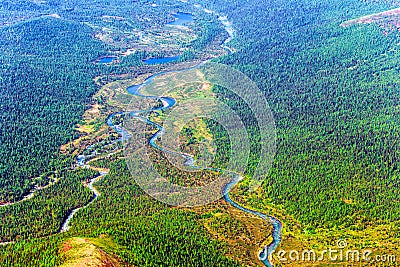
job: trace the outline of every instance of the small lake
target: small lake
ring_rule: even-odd
[[[117,57],[113,56],[105,56],[107,57],[103,57],[98,60],[99,63],[105,64],[110,63],[117,59]]]
[[[142,61],[144,62],[144,63],[152,65],[155,64],[162,64],[171,62],[176,61],[180,59],[180,56],[176,56],[172,57],[166,57],[154,58],[150,58]]]
[[[178,12],[177,14],[173,14],[174,18],[175,16],[175,21],[169,23],[166,25],[179,26],[185,26],[186,24],[194,21],[194,16],[191,14],[190,13]]]

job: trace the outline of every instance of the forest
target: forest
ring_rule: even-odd
[[[84,237],[110,255],[117,257],[123,266],[261,266],[253,257],[262,244],[249,244],[254,226],[237,220],[243,215],[227,212],[222,201],[197,210],[170,207],[147,196],[133,181],[121,153],[90,162],[91,167],[110,170],[95,186],[101,194],[93,203],[74,216],[69,232],[59,233],[62,222],[73,209],[84,206],[94,196],[84,183],[99,174],[93,169],[76,168],[76,154],[60,154],[60,147],[81,137],[76,128],[90,104],[100,104],[105,116],[99,124],[105,126],[107,116],[116,111],[116,107],[107,107],[107,95],[93,98],[103,85],[128,77],[130,82],[143,74],[156,72],[220,55],[219,45],[228,37],[214,15],[201,12],[190,3],[171,1],[154,1],[100,0],[93,3],[47,1],[41,4],[20,0],[0,2],[0,117],[0,204],[20,200],[35,187],[56,180],[54,185],[37,192],[33,198],[13,205],[0,207],[0,242],[14,242],[0,247],[0,266],[59,266],[67,260],[61,249],[71,238]],[[196,2],[206,8],[226,14],[233,23],[236,33],[230,44],[237,52],[217,57],[216,61],[234,67],[249,76],[265,94],[274,115],[277,132],[277,151],[272,169],[264,174],[266,179],[259,191],[249,192],[242,183],[233,192],[235,199],[247,207],[278,217],[284,223],[283,246],[291,246],[294,237],[304,246],[316,246],[331,242],[337,236],[355,240],[353,246],[397,249],[400,225],[399,182],[400,121],[399,110],[400,38],[398,30],[378,23],[341,26],[345,21],[395,8],[399,5],[394,1],[371,1],[346,0],[318,1],[213,0]],[[260,158],[258,129],[253,115],[241,99],[227,89],[215,86],[212,91],[240,115],[249,133],[252,153],[245,176],[251,176]],[[213,180],[215,173],[186,176],[166,163],[162,154],[152,150],[152,157],[160,172],[170,174],[174,182],[186,184],[196,180]],[[207,119],[206,124],[218,146],[214,167],[225,166],[229,149],[226,133],[216,122]],[[195,14],[196,20],[188,29],[178,33],[187,39],[178,41],[163,25],[173,20],[173,13],[179,10]],[[149,66],[143,63],[144,58],[183,55],[177,63]],[[135,52],[108,65],[97,64],[96,60],[105,55],[119,55],[129,50],[132,45]],[[191,129],[185,129],[183,136],[191,144],[196,142]],[[236,239],[216,234],[218,228],[224,228],[223,232],[245,237]],[[243,241],[247,247],[234,255],[230,251]],[[144,33],[146,44],[142,44],[138,32]],[[169,39],[170,43],[160,46],[157,41]],[[195,145],[186,147],[189,153],[198,149]],[[325,240],[311,243],[320,235]],[[268,232],[261,238],[264,243],[269,236]],[[367,237],[375,229],[382,231]],[[47,17],[54,13],[63,18]]]
[[[20,199],[24,195],[32,189],[33,184],[32,180],[48,172],[70,168],[74,162],[74,158],[59,155],[59,147],[75,138],[74,127],[80,121],[92,94],[97,90],[92,81],[94,75],[99,71],[90,62],[106,51],[104,45],[92,39],[90,29],[71,22],[66,22],[51,18],[42,18],[29,23],[20,24],[13,27],[0,29],[2,37],[0,41],[1,56],[1,84],[0,117],[1,115],[0,146],[0,202],[6,202]]]

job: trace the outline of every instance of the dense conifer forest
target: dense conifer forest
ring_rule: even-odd
[[[75,138],[73,128],[81,119],[91,95],[97,90],[92,81],[97,69],[90,62],[105,52],[104,45],[92,38],[90,28],[71,22],[62,21],[52,18],[42,18],[33,21],[1,29],[1,85],[1,91],[0,176],[0,202],[6,202],[18,199],[32,188],[32,179],[38,177],[47,172],[58,170],[69,167],[73,164],[72,158],[59,155],[59,147]]]
[[[241,71],[255,81],[266,97],[273,113],[277,132],[277,151],[272,169],[264,173],[266,180],[256,192],[246,191],[246,178],[233,192],[233,198],[247,207],[278,217],[283,223],[283,246],[317,247],[343,236],[354,241],[353,246],[395,250],[400,236],[399,171],[400,31],[387,20],[345,26],[343,22],[399,7],[396,1],[331,0],[327,1],[204,0],[194,2],[178,1],[115,0],[111,1],[17,1],[0,2],[0,205],[0,242],[8,242],[0,245],[0,266],[58,266],[69,261],[70,240],[81,238],[125,266],[261,266],[256,253],[270,238],[271,229],[263,226],[261,234],[254,230],[261,225],[260,221],[229,209],[224,201],[196,209],[171,207],[147,196],[130,175],[116,133],[106,123],[110,115],[123,110],[131,98],[124,89],[143,80],[147,75],[212,59]],[[239,114],[248,130],[252,152],[245,177],[252,176],[259,158],[259,130],[253,115],[241,99],[224,87],[213,86],[213,93]],[[215,121],[207,120],[205,131],[214,137],[218,148],[214,162],[214,167],[225,167],[230,149],[227,134]],[[178,183],[192,181],[164,161],[163,153],[151,152],[159,171]],[[214,12],[224,13],[233,24],[236,33],[229,45],[236,53],[228,53],[220,46],[229,37]],[[196,19],[187,27],[168,26],[178,11],[191,13]],[[197,150],[195,129],[185,128],[183,150],[189,153]],[[178,61],[166,64],[148,65],[142,60],[164,56],[180,56]],[[72,210],[88,205],[74,214],[69,231],[61,233],[60,228]],[[91,179],[99,176],[99,172],[108,173],[93,185],[101,194],[95,199],[88,185]],[[83,153],[90,155],[85,168],[77,166],[77,156]],[[196,179],[212,180],[214,173],[207,172],[192,176]],[[117,60],[101,65],[99,59],[111,55]],[[35,189],[39,188],[30,199],[22,199]],[[124,118],[114,117],[114,123],[119,124]],[[323,235],[324,230],[332,235],[328,238]]]
[[[312,228],[323,227],[365,227],[365,221],[380,222],[397,220],[399,216],[398,190],[399,176],[398,165],[399,149],[397,141],[399,137],[397,102],[399,102],[398,31],[392,30],[384,36],[385,28],[381,24],[357,25],[347,28],[339,26],[345,20],[391,8],[390,4],[372,3],[365,5],[358,1],[307,2],[299,6],[297,1],[276,2],[273,6],[261,1],[252,1],[247,4],[229,1],[226,12],[236,19],[235,24],[239,29],[237,41],[239,51],[221,61],[235,66],[254,79],[265,93],[274,113],[279,141],[274,166],[265,184],[265,196],[275,204],[281,205]],[[237,15],[244,10],[254,15],[244,17]]]

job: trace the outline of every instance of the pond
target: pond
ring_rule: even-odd
[[[144,63],[152,65],[155,64],[161,64],[168,63],[174,61],[176,61],[180,59],[180,56],[176,56],[172,57],[168,57],[150,58],[142,61],[144,62]]]
[[[113,56],[105,56],[107,57],[103,57],[98,60],[99,63],[106,64],[110,63],[117,59],[117,57]]]
[[[175,21],[169,23],[166,25],[179,26],[185,26],[186,24],[194,21],[194,16],[191,14],[190,13],[178,12],[177,14],[173,14],[174,18],[175,16]]]

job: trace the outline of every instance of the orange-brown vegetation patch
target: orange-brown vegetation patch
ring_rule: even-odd
[[[63,248],[63,252],[65,253],[69,251],[69,250],[73,248],[71,244],[71,241],[66,241],[68,242],[64,243]]]

